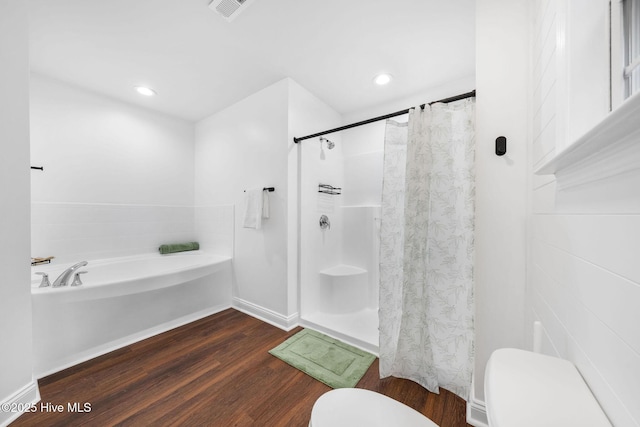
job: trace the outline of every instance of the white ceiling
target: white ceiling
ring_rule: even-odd
[[[123,100],[193,121],[204,118],[285,77],[291,77],[340,113],[347,114],[409,96],[451,81],[472,76],[475,68],[474,0],[255,0],[230,24],[207,6],[211,0],[30,0],[30,54],[32,70]],[[382,70],[396,77],[388,87],[376,87],[371,79]],[[133,86],[142,84],[156,89],[158,96],[146,99],[134,92]]]

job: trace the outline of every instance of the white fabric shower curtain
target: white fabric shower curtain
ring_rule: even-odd
[[[439,392],[439,387],[445,388],[468,400],[470,390],[474,351],[473,344],[473,261],[474,253],[475,147],[474,129],[475,99],[468,99],[453,103],[428,105],[422,112],[419,107],[410,112],[408,123],[400,124],[389,119],[386,127],[381,218],[379,316],[380,324],[380,377],[394,376],[413,380],[433,392]]]

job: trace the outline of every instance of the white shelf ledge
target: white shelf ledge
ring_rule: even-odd
[[[340,277],[360,275],[368,272],[365,269],[351,265],[340,264],[322,270],[319,272],[320,274],[332,277]]]
[[[545,175],[554,174],[563,187],[572,186],[616,176],[640,169],[640,92],[627,100],[617,109],[613,111],[592,129],[556,155],[556,156],[538,168],[534,173],[538,175]]]

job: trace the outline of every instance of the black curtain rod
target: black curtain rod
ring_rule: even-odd
[[[294,142],[297,143],[304,140],[340,131],[383,120],[405,114],[407,114],[411,109],[407,109],[388,114],[347,125],[298,138],[294,137]],[[464,99],[471,98],[476,96],[476,92],[474,89],[473,91],[455,96],[427,103],[430,105],[437,103],[448,103]],[[421,104],[419,108],[424,109],[427,104]]]

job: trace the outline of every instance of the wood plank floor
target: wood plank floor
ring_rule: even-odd
[[[286,332],[235,310],[230,309],[112,352],[39,380],[41,404],[64,405],[64,411],[60,413],[40,411],[24,414],[11,427],[30,426],[267,426],[307,427],[314,401],[330,388],[269,354],[269,350],[301,329]],[[468,426],[465,421],[465,401],[443,389],[439,395],[430,393],[411,381],[394,378],[379,380],[377,359],[356,387],[373,390],[392,397],[423,413],[442,427]],[[69,412],[67,406],[77,402],[81,408],[84,403],[90,403],[90,412]]]

